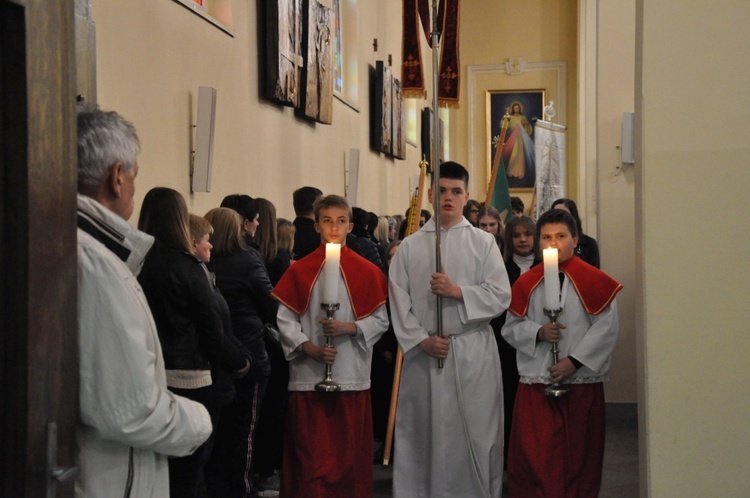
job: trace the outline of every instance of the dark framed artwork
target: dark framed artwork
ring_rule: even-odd
[[[487,178],[491,176],[492,168],[498,151],[502,145],[501,155],[503,167],[506,175],[508,186],[511,191],[531,192],[535,186],[536,166],[533,133],[535,119],[543,119],[543,110],[546,93],[544,89],[531,89],[529,90],[488,90],[486,97],[486,121],[488,142],[487,147]],[[503,144],[500,144],[503,120],[508,120]]]
[[[421,148],[422,154],[429,164],[428,171],[432,171],[432,158],[435,135],[432,130],[432,117],[433,113],[431,108],[425,106],[421,113]],[[441,163],[445,161],[444,132],[442,120],[438,119],[439,159]]]
[[[392,118],[393,118],[392,125],[393,137],[392,135],[393,151],[393,157],[404,160],[406,159],[406,106],[403,98],[401,81],[393,77],[392,98],[393,107]]]
[[[392,113],[393,109],[392,100],[393,78],[389,67],[382,61],[376,61],[376,65],[373,80],[372,111],[371,145],[374,150],[388,154],[392,154]]]
[[[335,35],[334,38],[334,86],[333,91],[336,96],[343,96],[343,62],[342,39],[343,34],[342,25],[342,8],[341,4],[342,0],[333,0],[334,20]]]
[[[298,113],[307,118],[326,124],[332,124],[334,77],[334,42],[335,18],[333,9],[324,6],[316,0],[304,0],[303,5],[306,14],[303,20],[302,43],[305,56],[305,63],[302,73],[300,100],[298,108]]]
[[[302,0],[266,0],[265,5],[266,52],[265,63],[264,93],[267,99],[289,106],[297,107],[299,102],[301,70],[304,64],[302,49]]]

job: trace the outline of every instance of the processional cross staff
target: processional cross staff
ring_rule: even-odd
[[[440,197],[440,140],[438,111],[439,105],[439,43],[440,33],[438,25],[438,0],[432,0],[432,29],[431,36],[432,40],[433,72],[433,112],[431,116],[431,129],[433,133],[433,138],[432,142],[433,148],[431,156],[432,162],[432,186],[435,205],[434,217],[435,223],[435,273],[442,273],[441,240],[441,220]],[[437,337],[443,337],[442,308],[442,296],[436,294],[436,333]],[[438,367],[443,369],[444,361],[441,357],[438,361]]]

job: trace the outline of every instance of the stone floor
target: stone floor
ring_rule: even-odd
[[[638,443],[637,409],[635,404],[625,404],[607,403],[607,429],[605,443],[605,451],[603,469],[603,479],[600,498],[637,498],[639,494],[639,466]],[[393,495],[391,491],[392,481],[392,467],[385,468],[380,464],[376,464],[374,470],[374,498],[389,498]]]

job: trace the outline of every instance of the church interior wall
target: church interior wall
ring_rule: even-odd
[[[408,144],[406,161],[393,160],[370,150],[369,70],[376,60],[387,60],[391,54],[393,74],[400,75],[401,1],[359,2],[359,112],[334,98],[333,125],[312,124],[295,117],[292,109],[273,104],[260,97],[257,3],[232,1],[233,38],[171,0],[149,1],[92,0],[92,15],[96,28],[97,87],[99,104],[119,111],[136,125],[142,142],[141,167],[137,184],[135,223],[142,198],[149,189],[158,185],[173,187],[185,196],[190,210],[200,215],[219,204],[225,194],[240,192],[273,201],[280,217],[294,218],[290,193],[301,185],[315,185],[327,193],[345,194],[345,167],[350,148],[360,149],[359,206],[380,214],[402,213],[406,209],[422,151]],[[515,56],[529,62],[565,62],[563,86],[551,72],[527,72],[519,75],[491,74],[476,79],[483,106],[485,91],[534,88],[563,89],[563,95],[553,95],[560,111],[556,121],[568,126],[568,195],[576,199],[578,185],[577,114],[577,1],[547,2],[540,0],[519,3],[505,0],[494,2],[463,2],[461,14],[461,108],[450,112],[450,158],[467,165],[472,175],[471,196],[482,200],[487,181],[485,156],[470,158],[470,148],[484,152],[485,112],[469,112],[467,66],[500,64]],[[615,184],[604,183],[612,165],[608,153],[619,140],[619,121],[622,111],[632,109],[632,55],[621,60],[622,36],[633,38],[632,32],[612,30],[619,22],[616,8],[614,13],[600,29],[600,39],[617,58],[600,57],[599,62],[607,67],[604,78],[612,71],[623,75],[606,81],[610,90],[600,96],[599,121],[601,125],[600,216],[594,229],[602,245],[603,267],[627,285],[622,295],[621,327],[625,330],[614,360],[612,380],[607,387],[608,400],[635,402],[633,318],[634,286],[627,281],[634,273],[632,250],[618,241],[632,233],[633,170],[624,169]],[[211,193],[190,193],[189,165],[198,86],[217,87],[216,126]],[[431,56],[427,43],[421,43],[426,77],[431,74]],[[417,100],[418,109],[431,104],[431,85],[427,84],[427,100]],[[378,39],[377,53],[373,48],[373,39]],[[531,195],[523,194],[528,205]],[[474,132],[469,136],[471,118]]]
[[[750,265],[747,258],[750,241],[746,217],[750,209],[747,187],[750,182],[750,131],[748,81],[750,77],[750,55],[746,22],[750,17],[750,4],[743,2],[716,2],[708,6],[702,2],[675,0],[639,0],[636,13],[636,210],[638,287],[638,327],[641,496],[748,496],[750,491],[748,414],[750,410],[747,351],[750,347],[750,338],[740,311],[746,308],[750,289]]]
[[[96,28],[97,79],[98,101],[102,107],[118,110],[136,125],[142,142],[141,168],[136,195],[137,207],[150,187],[160,185],[174,188],[185,195],[190,210],[200,215],[219,204],[224,195],[239,192],[268,199],[276,205],[279,217],[294,218],[290,194],[302,185],[313,185],[328,193],[345,194],[345,166],[350,148],[360,149],[358,205],[382,215],[403,212],[408,206],[412,176],[418,173],[419,150],[407,144],[407,160],[393,160],[370,150],[369,67],[392,54],[394,69],[400,65],[400,19],[393,14],[400,12],[400,1],[359,2],[359,113],[335,98],[332,125],[313,124],[296,118],[292,109],[273,104],[260,97],[257,3],[240,1],[232,2],[233,38],[172,0],[148,1],[93,0],[92,15]],[[190,194],[189,174],[191,126],[195,118],[198,86],[211,86],[217,89],[216,121],[211,192]],[[378,52],[373,51],[373,40],[378,39]]]
[[[622,163],[622,113],[634,111],[635,31],[635,6],[631,3],[614,0],[598,1],[597,106],[597,188],[596,205],[598,212],[596,227],[589,226],[586,230],[593,233],[595,228],[601,255],[602,269],[622,283],[625,289],[617,297],[620,326],[617,347],[613,355],[610,379],[605,389],[608,401],[634,403],[637,399],[636,364],[636,336],[635,307],[637,292],[635,276],[635,165]]]

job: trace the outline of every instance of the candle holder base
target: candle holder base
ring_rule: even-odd
[[[553,384],[548,386],[545,390],[545,396],[552,397],[561,397],[569,394],[570,390],[568,386],[560,384]]]
[[[332,367],[330,364],[326,364],[324,380],[315,385],[315,390],[322,392],[337,392],[341,390],[341,388],[339,384],[332,380]],[[335,303],[331,304],[327,303],[321,303],[321,309],[323,309],[326,315],[326,319],[332,320],[335,313],[340,307],[339,303]],[[333,347],[332,337],[326,335],[326,347]]]
[[[337,392],[341,390],[341,386],[337,383],[331,380],[324,380],[315,385],[315,390],[322,392]]]

